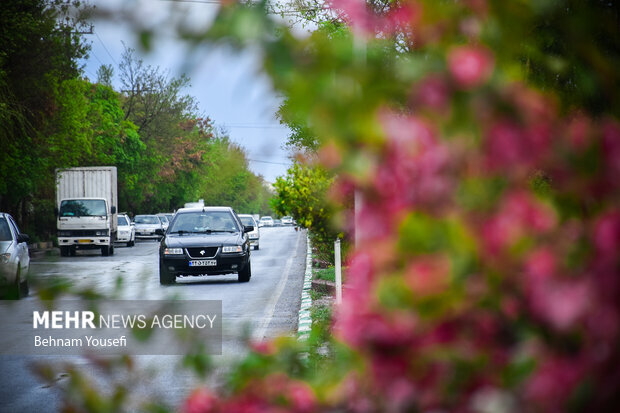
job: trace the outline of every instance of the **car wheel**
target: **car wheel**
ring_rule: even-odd
[[[73,247],[69,247],[69,255],[71,256],[75,256],[76,254],[77,249],[74,245]]]
[[[175,275],[171,273],[167,270],[160,264],[159,270],[160,284],[163,285],[167,285],[174,284],[175,282]]]
[[[19,297],[27,297],[29,293],[29,287],[27,279],[25,279],[20,283],[19,288]]]
[[[106,245],[105,246],[101,246],[101,252],[102,256],[109,256],[110,254],[110,247]]]
[[[114,246],[112,245],[109,247],[110,255],[113,255],[114,253]]]
[[[251,277],[251,264],[249,260],[244,268],[244,269],[238,272],[238,282],[249,282],[249,281]]]
[[[254,246],[254,250],[259,250],[259,245],[258,244]]]
[[[70,247],[66,246],[61,246],[60,249],[60,255],[64,257],[65,257],[69,256],[70,252]]]

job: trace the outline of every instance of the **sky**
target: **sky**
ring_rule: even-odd
[[[201,114],[211,118],[217,128],[224,128],[232,140],[244,148],[252,171],[263,176],[266,181],[273,183],[277,176],[283,176],[290,165],[290,152],[283,147],[290,131],[278,121],[275,115],[282,100],[273,90],[270,80],[261,70],[260,56],[257,51],[247,50],[238,51],[222,45],[205,45],[190,51],[189,46],[177,39],[172,29],[175,22],[183,20],[183,24],[204,27],[212,21],[219,7],[215,0],[141,0],[129,1],[103,0],[90,0],[100,15],[111,13],[116,16],[132,15],[145,27],[152,27],[158,31],[153,50],[148,53],[141,50],[138,39],[131,25],[118,18],[97,18],[93,20],[93,34],[84,34],[92,47],[89,58],[83,61],[84,73],[90,80],[95,81],[98,68],[103,64],[111,64],[115,70],[113,84],[116,90],[121,89],[118,68],[125,45],[134,48],[145,63],[169,72],[175,78],[185,73],[191,80],[191,86],[184,92],[196,98]]]

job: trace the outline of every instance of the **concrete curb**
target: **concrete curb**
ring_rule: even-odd
[[[311,330],[312,321],[310,311],[312,304],[312,299],[310,295],[310,291],[312,287],[312,251],[309,237],[307,235],[307,248],[306,267],[304,279],[304,283],[301,296],[301,303],[298,322],[298,340],[304,340],[308,338]]]

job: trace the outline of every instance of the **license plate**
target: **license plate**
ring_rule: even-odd
[[[189,266],[191,267],[204,266],[216,266],[217,264],[217,260],[192,260],[194,261],[189,261]]]
[[[78,240],[78,243],[83,244],[87,244],[91,243],[91,240],[87,239],[82,239]]]

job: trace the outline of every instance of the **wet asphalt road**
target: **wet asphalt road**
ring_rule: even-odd
[[[152,300],[172,298],[188,300],[222,300],[223,318],[223,338],[222,355],[213,356],[216,374],[211,376],[211,382],[235,360],[246,352],[242,337],[248,332],[256,340],[291,334],[296,330],[307,248],[305,232],[297,232],[291,227],[261,228],[260,249],[251,253],[252,277],[249,283],[238,283],[236,274],[219,276],[178,278],[176,285],[160,286],[158,276],[158,241],[137,241],[134,247],[117,245],[114,256],[103,257],[96,251],[79,251],[76,257],[46,256],[32,259],[30,277],[38,279],[61,277],[70,280],[76,288],[90,288],[118,299],[135,299]],[[105,383],[99,370],[90,361],[78,356],[71,357],[51,356],[0,356],[0,412],[57,411],[62,407],[61,390],[66,384],[68,375],[61,366],[68,361],[77,366],[87,379],[97,382],[103,392],[110,391],[110,385]],[[134,408],[146,400],[158,400],[176,407],[199,382],[194,374],[180,367],[181,356],[136,356],[136,377],[119,377],[119,381],[129,380]],[[57,373],[56,380],[51,384],[41,382],[31,371],[33,364],[40,362],[52,365]],[[28,300],[35,299],[32,293]]]

